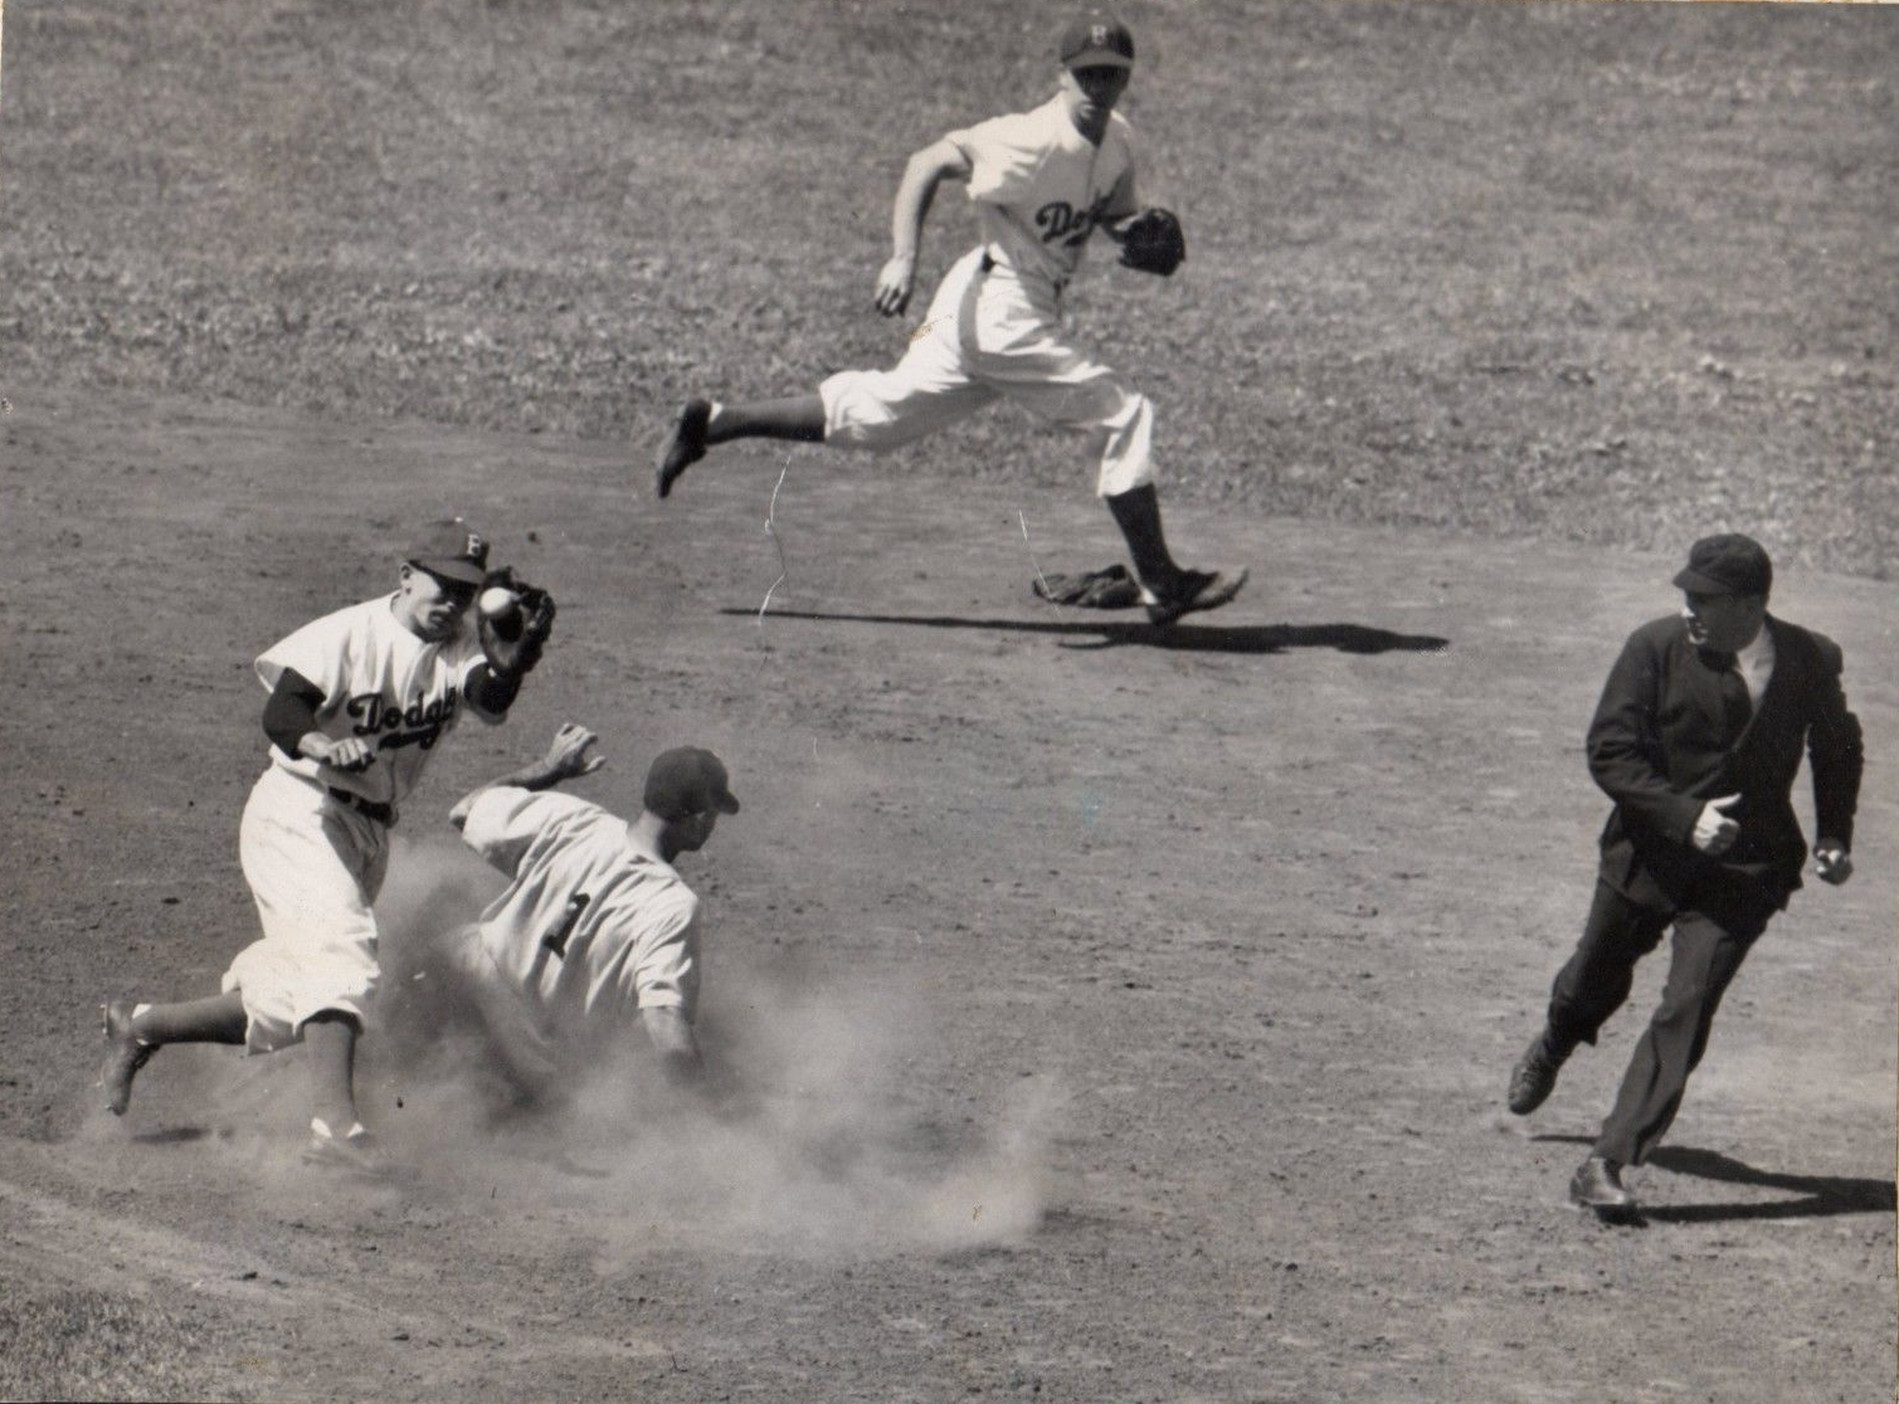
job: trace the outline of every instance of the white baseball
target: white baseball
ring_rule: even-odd
[[[477,604],[481,613],[491,618],[505,617],[517,607],[519,598],[515,593],[502,586],[493,586],[481,592]]]

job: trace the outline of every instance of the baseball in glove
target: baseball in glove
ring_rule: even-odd
[[[518,677],[523,676],[538,664],[556,614],[555,602],[550,594],[517,578],[510,566],[488,573],[483,585],[484,590],[498,586],[510,591],[518,597],[518,608],[509,615],[495,618],[484,612],[477,615],[479,638],[491,668],[498,672]]]
[[[1122,265],[1162,277],[1171,276],[1186,258],[1184,232],[1178,216],[1164,207],[1149,207],[1130,218],[1119,230]]]

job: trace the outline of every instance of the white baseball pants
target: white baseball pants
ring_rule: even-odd
[[[1074,346],[1061,325],[1057,290],[1044,280],[1020,277],[1005,265],[983,268],[985,250],[978,246],[948,271],[901,362],[889,371],[849,371],[827,378],[819,388],[825,411],[825,443],[882,452],[923,437],[1003,397],[1054,423],[1088,434],[1091,460],[1098,462],[1096,494],[1111,497],[1154,482],[1151,458],[1152,407],[1147,398],[1127,386],[1119,374]]]
[[[247,1014],[247,1051],[266,1052],[302,1041],[304,1024],[317,1013],[335,1010],[365,1021],[380,977],[376,925],[371,906],[386,873],[389,851],[387,829],[331,798],[323,787],[271,765],[254,786],[239,825],[240,861],[259,913],[264,936],[240,952],[222,979],[222,989],[239,991]]]

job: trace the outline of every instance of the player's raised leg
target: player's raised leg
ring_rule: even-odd
[[[882,452],[922,439],[996,400],[998,391],[973,380],[964,364],[954,310],[965,295],[976,266],[972,256],[945,278],[919,336],[914,337],[899,363],[887,370],[842,371],[823,380],[816,393],[779,399],[721,404],[702,399],[689,400],[679,411],[656,456],[657,495],[666,498],[680,473],[703,457],[709,447],[745,438],[822,443],[832,447]]]
[[[742,438],[757,437],[799,442],[819,442],[825,438],[825,413],[822,398],[815,393],[762,401],[722,404],[702,398],[688,399],[677,413],[656,455],[655,482],[658,497],[667,498],[676,479],[690,466],[704,457],[708,447]]]
[[[123,1116],[129,1105],[133,1079],[161,1046],[170,1043],[186,1042],[245,1043],[246,1017],[240,996],[233,993],[169,1004],[142,1004],[127,1000],[109,1002],[101,1007],[106,1048],[98,1081],[108,1111]]]

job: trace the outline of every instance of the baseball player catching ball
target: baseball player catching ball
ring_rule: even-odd
[[[459,519],[431,524],[402,561],[395,592],[319,618],[277,643],[255,661],[269,696],[262,715],[271,761],[251,792],[240,823],[240,861],[259,912],[264,935],[235,958],[215,996],[173,1004],[108,1003],[103,1008],[106,1048],[101,1078],[109,1111],[125,1113],[134,1077],[160,1045],[180,1042],[239,1043],[255,1054],[307,1042],[314,1114],[307,1159],[362,1171],[381,1168],[380,1153],[358,1118],[353,1088],[354,1051],[379,981],[376,922],[371,909],[387,868],[390,828],[437,747],[467,709],[491,725],[505,716],[550,633],[555,610],[552,597],[487,566],[487,540]],[[514,607],[471,627],[467,615],[484,583],[514,595]]]
[[[1153,406],[1118,374],[1076,346],[1061,322],[1061,299],[1097,227],[1121,244],[1123,264],[1168,275],[1186,255],[1178,221],[1167,210],[1143,210],[1136,195],[1133,144],[1128,123],[1114,111],[1134,67],[1134,42],[1125,23],[1090,13],[1068,24],[1058,40],[1059,91],[1040,107],[952,132],[911,156],[895,196],[892,254],[876,281],[875,306],[885,317],[901,314],[912,300],[922,224],[940,183],[960,179],[977,208],[982,240],[948,271],[903,359],[890,371],[846,371],[824,380],[815,394],[743,404],[691,398],[681,408],[657,455],[656,486],[661,499],[710,446],[752,436],[885,451],[933,432],[1003,397],[1088,436],[1098,464],[1097,489],[1127,541],[1148,616],[1156,625],[1226,604],[1242,589],[1247,573],[1184,569],[1174,561],[1164,537],[1151,457]]]
[[[442,963],[469,998],[502,1062],[523,1092],[546,1097],[635,1022],[642,1026],[668,1074],[678,1083],[697,1083],[703,1067],[693,1027],[700,979],[700,902],[671,865],[678,853],[696,851],[709,840],[720,816],[739,813],[724,765],[706,749],[670,749],[654,759],[644,780],[642,812],[629,822],[582,798],[551,792],[557,784],[598,770],[594,732],[573,724],[561,726],[545,756],[464,796],[449,814],[467,845],[511,880],[475,923],[448,934]]]

